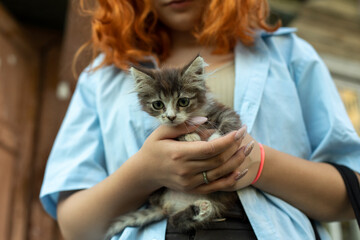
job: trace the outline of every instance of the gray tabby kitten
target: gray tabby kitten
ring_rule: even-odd
[[[231,131],[238,130],[241,126],[241,122],[239,116],[231,109],[216,101],[212,96],[205,84],[205,78],[204,69],[205,63],[202,57],[198,56],[186,66],[180,69],[160,69],[155,70],[132,67],[130,70],[135,80],[136,90],[142,109],[152,116],[158,119],[161,124],[176,125],[183,123],[196,116],[203,116],[209,118],[204,127],[218,129],[208,140],[214,139]],[[222,213],[238,201],[236,193],[218,192],[207,195],[198,195],[185,193],[163,188],[150,196],[149,201],[149,208],[135,211],[116,218],[110,227],[106,235],[106,239],[110,239],[114,235],[122,231],[127,227],[141,227],[156,221],[166,218],[172,226],[184,232],[189,230],[198,228],[218,218],[222,217]],[[179,141],[196,141],[201,140],[197,133],[191,133],[180,137]]]

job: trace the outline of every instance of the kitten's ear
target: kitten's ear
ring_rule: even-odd
[[[136,83],[140,82],[144,80],[152,80],[153,78],[147,73],[146,73],[143,71],[137,68],[133,67],[132,68],[131,66],[130,71],[133,77],[136,82]]]
[[[199,54],[195,59],[183,68],[182,72],[182,76],[189,76],[189,75],[198,77],[203,75],[204,73],[204,67],[207,66],[207,65],[204,60]]]
[[[144,87],[148,81],[152,81],[153,79],[150,75],[139,69],[134,67],[131,67],[129,71],[130,71],[135,81],[135,89],[138,91]]]

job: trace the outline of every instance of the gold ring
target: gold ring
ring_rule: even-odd
[[[203,177],[203,181],[204,179],[205,184],[209,184],[210,183],[207,177],[207,174],[205,170],[203,173],[202,171]]]

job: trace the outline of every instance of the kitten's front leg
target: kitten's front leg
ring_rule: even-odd
[[[218,138],[222,136],[220,132],[219,131],[215,131],[209,138],[208,141],[210,141]]]
[[[191,142],[196,141],[201,141],[201,138],[198,133],[194,132],[179,137],[178,140],[183,141]],[[219,131],[215,131],[208,139],[208,141],[210,141],[218,138],[222,136],[222,135]]]
[[[198,134],[195,132],[191,133],[178,137],[180,138],[177,138],[181,141],[193,142],[194,141],[201,141],[201,139],[199,135],[200,134]]]

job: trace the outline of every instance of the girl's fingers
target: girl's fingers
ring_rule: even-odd
[[[235,185],[237,181],[237,177],[239,176],[239,172],[237,171],[235,171],[230,174],[229,175],[218,180],[217,181],[209,182],[209,184],[204,183],[191,191],[192,193],[201,194],[207,194],[218,191],[224,191],[224,189],[230,189],[235,186]],[[203,177],[202,175],[199,177]],[[205,181],[203,180],[202,180],[203,182]]]
[[[233,146],[232,149],[226,151],[226,153],[232,154],[224,157],[225,153],[203,161],[195,160],[188,162],[190,168],[196,173],[202,172],[204,171],[208,171],[212,180],[217,179],[231,172],[236,168],[243,162],[245,158],[243,150],[244,146],[239,149],[238,150],[237,146]]]
[[[222,178],[226,177],[238,169],[244,161],[245,160],[244,147],[241,147],[229,160],[229,161],[219,167],[212,170],[206,171],[208,170],[203,170],[197,171],[196,175],[192,177],[191,181],[193,182],[194,187],[204,184],[204,172],[206,173],[206,177],[209,182],[214,182]]]
[[[200,184],[199,187],[194,189],[194,193],[205,194],[212,192],[219,191],[234,191],[236,186],[237,181],[244,177],[248,173],[248,169],[241,167],[246,158],[252,150],[254,145],[250,143],[250,147],[246,148],[246,146],[241,147],[227,163],[213,170],[206,171],[206,177],[208,184],[204,179],[204,173],[202,172],[197,175],[197,178]]]
[[[244,147],[241,147],[241,148],[237,150],[233,156],[224,164],[223,164],[216,168],[208,171],[207,172],[208,179],[210,182],[215,181],[231,173],[235,170],[239,168],[239,167],[244,161],[245,160]]]

